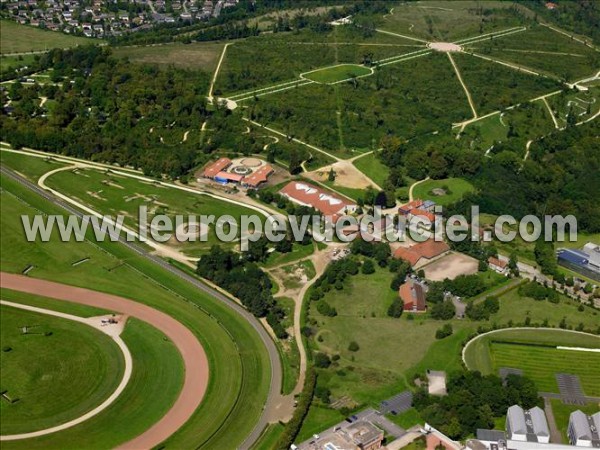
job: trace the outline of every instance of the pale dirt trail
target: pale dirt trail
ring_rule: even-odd
[[[159,445],[186,423],[199,406],[207,390],[209,378],[209,366],[206,354],[196,337],[190,330],[169,315],[143,304],[124,298],[91,290],[24,276],[1,272],[0,277],[0,287],[28,293],[123,313],[152,325],[166,335],[179,351],[185,365],[185,375],[183,385],[178,397],[169,411],[156,423],[137,437],[119,446],[120,449],[141,449],[152,448]]]

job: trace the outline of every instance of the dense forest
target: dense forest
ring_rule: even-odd
[[[600,27],[598,27],[598,18],[600,14],[600,3],[595,0],[565,0],[557,1],[555,9],[548,9],[546,6],[546,0],[515,0],[522,4],[535,12],[537,16],[549,22],[553,22],[561,27],[576,33],[590,36],[595,44],[600,43]]]
[[[198,127],[208,115],[205,96],[208,84],[208,75],[202,72],[192,72],[169,68],[161,70],[150,66],[139,66],[111,57],[110,50],[97,47],[80,47],[72,50],[56,49],[41,57],[38,63],[40,69],[51,69],[51,84],[26,85],[16,82],[10,85],[9,94],[13,104],[12,117],[4,115],[0,118],[3,140],[18,148],[23,146],[80,157],[138,167],[150,175],[166,174],[172,177],[182,176],[196,164],[198,137],[182,142],[185,130]],[[54,105],[49,115],[39,107],[39,97],[45,97]],[[171,137],[170,141],[163,137]]]
[[[471,205],[479,205],[481,212],[497,215],[510,214],[518,219],[529,214],[540,216],[573,214],[577,217],[579,230],[592,233],[600,231],[600,160],[598,160],[600,123],[596,120],[577,126],[571,124],[564,130],[554,132],[531,145],[529,158],[524,161],[523,156],[510,146],[502,146],[492,158],[486,158],[482,153],[462,148],[461,143],[449,135],[443,135],[433,140],[414,140],[408,143],[399,139],[392,145],[386,144],[378,154],[380,158],[388,167],[398,170],[415,179],[422,179],[426,176],[436,179],[451,177],[464,177],[477,186],[477,192],[466,195],[458,204],[446,209],[444,215],[463,214],[469,217]]]
[[[265,317],[275,333],[279,338],[287,338],[287,333],[280,322],[284,317],[284,312],[277,304],[271,293],[272,284],[269,277],[256,263],[266,256],[264,241],[257,243],[253,243],[247,253],[242,257],[237,253],[223,249],[217,245],[213,246],[208,254],[202,256],[197,265],[197,273],[201,276],[212,281],[238,298],[247,309],[257,317]]]
[[[508,408],[512,405],[517,404],[527,409],[539,404],[536,385],[529,378],[513,375],[508,375],[504,386],[501,379],[495,375],[483,376],[478,372],[467,372],[450,375],[447,384],[448,395],[441,397],[429,395],[425,390],[418,391],[414,397],[413,404],[425,421],[438,429],[453,439],[463,439],[475,433],[478,428],[488,429],[494,427],[494,418],[505,415]]]

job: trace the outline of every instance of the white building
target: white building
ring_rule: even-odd
[[[599,433],[600,427],[600,411],[591,416],[586,416],[582,411],[578,410],[571,413],[569,421],[568,432],[570,443],[575,446],[600,448],[600,437]]]
[[[506,429],[506,434],[508,439],[516,441],[548,443],[550,438],[550,434],[546,418],[542,409],[537,406],[531,409],[526,411],[518,405],[513,405],[507,410]]]

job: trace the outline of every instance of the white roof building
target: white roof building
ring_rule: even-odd
[[[571,413],[569,421],[568,432],[569,439],[572,445],[586,447],[600,448],[600,436],[599,432],[600,428],[600,411],[591,416],[586,416],[582,411],[578,410]]]
[[[506,428],[507,438],[515,441],[548,443],[550,438],[550,434],[546,418],[542,409],[537,406],[531,409],[526,411],[518,405],[512,405],[507,412]]]

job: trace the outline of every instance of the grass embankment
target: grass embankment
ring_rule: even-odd
[[[446,206],[460,200],[466,194],[475,190],[474,186],[466,180],[459,178],[447,178],[449,179],[431,180],[424,181],[415,186],[413,190],[413,196],[415,199],[428,200],[434,200],[438,205]]]
[[[521,369],[525,375],[533,379],[540,391],[559,393],[555,376],[558,372],[579,375],[585,394],[594,396],[600,394],[600,376],[595,369],[600,363],[600,354],[582,351],[560,350],[553,347],[560,346],[566,346],[600,348],[600,337],[556,329],[552,330],[528,329],[524,330],[504,330],[477,338],[468,347],[465,353],[466,366],[472,370],[478,370],[485,374],[497,373],[499,368],[506,367]]]
[[[201,193],[196,194],[168,188],[147,182],[130,178],[104,171],[90,169],[58,172],[47,179],[47,185],[66,195],[79,200],[96,211],[113,217],[120,214],[125,216],[124,223],[137,231],[140,221],[140,207],[147,207],[149,221],[157,214],[165,214],[172,218],[175,224],[174,216],[180,214],[187,219],[188,215],[201,216],[214,216],[216,220],[225,214],[231,215],[239,225],[241,215],[254,215],[259,213],[242,206],[220,200]],[[205,241],[200,240],[198,233],[195,242],[179,242],[174,238],[168,241],[169,245],[191,256],[199,256],[213,245],[222,242],[217,238],[214,224],[209,226],[209,231]],[[185,232],[187,228],[179,231]],[[234,246],[235,242],[228,245]]]
[[[59,32],[48,31],[33,27],[21,25],[9,20],[0,20],[0,39],[2,43],[2,48],[1,53],[19,53],[49,50],[55,48],[62,48],[73,47],[78,45],[95,44],[103,42],[98,39],[92,39],[70,35]]]
[[[94,244],[88,241],[62,243],[55,232],[49,242],[25,243],[20,220],[20,214],[33,215],[41,211],[47,214],[64,214],[62,210],[23,188],[12,180],[2,177],[2,270],[19,274],[29,264],[36,266],[29,275],[36,277],[99,290],[145,303],[170,315],[189,328],[201,342],[208,356],[211,374],[208,391],[201,406],[187,424],[166,442],[169,446],[180,447],[230,448],[240,444],[257,421],[267,394],[270,375],[268,356],[258,336],[250,326],[223,304],[119,244],[107,242]],[[28,442],[28,446],[43,446],[65,447],[86,438],[93,431],[98,442],[112,442],[104,447],[114,446],[133,437],[149,424],[145,423],[135,429],[136,415],[145,415],[155,410],[155,399],[138,390],[132,392],[128,401],[115,403],[113,412],[105,417],[91,419],[79,429]],[[75,267],[71,264],[84,258],[91,258],[86,262]],[[143,387],[149,380],[141,380],[137,387]],[[135,410],[122,407],[136,405]],[[121,427],[124,422],[132,426]]]

